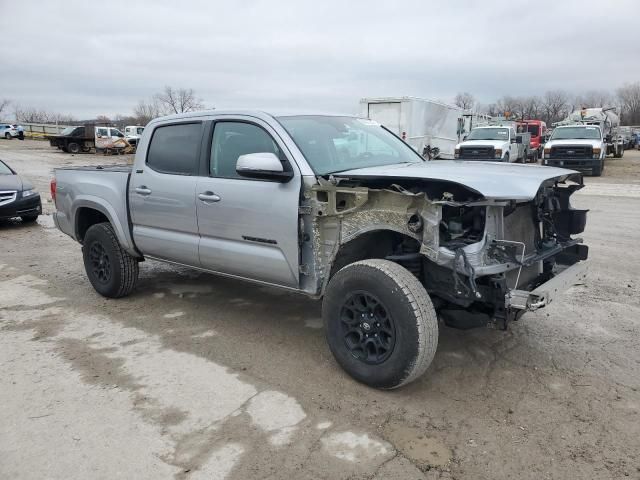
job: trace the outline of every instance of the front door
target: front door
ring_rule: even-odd
[[[138,165],[132,174],[129,187],[130,206],[134,241],[141,252],[145,255],[193,266],[199,266],[198,249],[199,239],[195,200],[195,192],[203,127],[202,122],[186,122],[155,127],[146,151],[138,151],[138,155],[146,156],[146,161],[142,169]]]
[[[200,236],[199,256],[202,267],[214,271],[285,286],[296,287],[298,283],[299,255],[298,240],[298,211],[301,183],[301,177],[294,164],[285,156],[284,149],[277,136],[268,125],[257,120],[240,119],[234,120],[216,121],[213,125],[212,141],[208,148],[207,173],[198,179],[196,190],[196,205]],[[286,183],[274,181],[249,179],[238,175],[236,171],[236,163],[241,154],[272,152],[282,160],[284,168],[294,170],[294,177]]]

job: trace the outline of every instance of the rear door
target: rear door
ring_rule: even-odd
[[[199,121],[186,121],[178,123],[159,125],[153,131],[146,153],[146,161],[142,168],[137,165],[132,174],[129,187],[130,207],[134,241],[144,255],[172,261],[191,266],[199,266],[198,251],[199,240],[195,201],[195,189],[198,179],[197,175],[203,130],[203,123]]]
[[[216,121],[210,127],[203,170],[196,186],[196,205],[200,236],[199,256],[202,267],[214,271],[285,286],[296,287],[298,283],[299,255],[298,236],[298,209],[301,185],[301,177],[293,161],[289,160],[283,142],[266,122],[250,117],[240,117]],[[282,160],[284,169],[294,170],[294,177],[286,183],[242,177],[236,173],[236,163],[241,154],[272,152]]]

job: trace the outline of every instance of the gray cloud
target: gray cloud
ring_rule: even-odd
[[[334,110],[354,113],[360,96],[412,95],[449,100],[460,90],[470,91],[485,103],[505,94],[516,95],[541,93],[547,89],[562,88],[575,93],[591,89],[614,89],[626,82],[639,81],[637,3],[632,0],[614,2],[615,6],[599,1],[481,2],[371,1],[268,1],[218,2],[113,1],[103,4],[70,1],[22,2],[16,11],[0,0],[0,31],[11,46],[0,53],[0,95],[23,105],[46,108],[79,117],[130,112],[139,99],[150,97],[165,85],[194,88],[207,106],[223,107]]]

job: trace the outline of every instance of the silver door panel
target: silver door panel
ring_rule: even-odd
[[[239,276],[257,279],[283,285],[296,286],[298,282],[299,251],[298,246],[298,209],[300,186],[300,178],[297,174],[290,182],[282,183],[242,179],[213,178],[201,177],[196,188],[197,193],[210,192],[219,197],[219,201],[211,202],[196,200],[200,237],[200,261],[203,268]]]
[[[198,254],[198,246],[199,238],[195,204],[195,189],[198,177],[193,176],[162,174],[145,165],[143,173],[132,173],[129,191],[130,205],[134,240],[139,250],[144,254],[167,259],[195,266],[199,265]]]

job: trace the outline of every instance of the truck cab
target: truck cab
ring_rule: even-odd
[[[144,126],[126,126],[124,132],[125,138],[131,146],[136,146],[144,130]]]
[[[545,142],[545,137],[547,130],[546,122],[539,120],[523,120],[518,122],[519,131],[527,132],[531,135],[529,149],[531,160],[537,163],[538,159],[542,157],[543,151],[543,146]]]
[[[463,142],[456,145],[455,152],[455,158],[463,160],[491,160],[501,162],[516,162],[519,158],[519,140],[514,127],[508,126],[481,126],[473,129]]]
[[[604,163],[607,153],[607,144],[600,127],[596,125],[577,124],[571,125],[557,126],[544,148],[543,165],[562,167],[590,171],[593,176],[600,176],[604,167]]]

